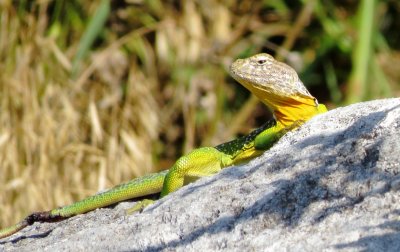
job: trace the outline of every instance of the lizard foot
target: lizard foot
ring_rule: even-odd
[[[137,204],[131,208],[127,209],[126,212],[127,215],[133,214],[135,212],[140,212],[146,207],[154,203],[156,201],[148,199],[144,199],[144,200],[137,202]]]

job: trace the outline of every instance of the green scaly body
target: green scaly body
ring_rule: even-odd
[[[231,67],[231,75],[270,108],[274,114],[275,120],[271,120],[259,128],[247,135],[223,144],[213,147],[204,147],[196,149],[178,159],[171,169],[158,173],[147,175],[117,186],[107,191],[89,197],[69,205],[48,211],[33,213],[20,222],[13,226],[0,230],[0,238],[10,236],[23,228],[36,222],[48,222],[66,218],[129,199],[133,199],[157,193],[162,197],[201,177],[215,174],[223,168],[244,162],[259,155],[264,151],[268,149],[283,135],[288,131],[296,128],[315,115],[326,111],[325,106],[317,103],[316,99],[310,94],[299,79],[296,72],[286,64],[276,61],[269,54],[259,54],[249,58],[235,61]],[[138,210],[149,203],[144,200],[143,204],[139,204],[133,210]]]

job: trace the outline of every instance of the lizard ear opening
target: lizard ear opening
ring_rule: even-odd
[[[318,107],[319,104],[317,99],[315,98],[314,97],[314,102],[316,107]]]

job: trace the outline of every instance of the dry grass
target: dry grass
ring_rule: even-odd
[[[33,211],[45,210],[69,203],[137,176],[169,167],[177,156],[199,145],[213,145],[232,138],[236,134],[246,132],[257,124],[254,118],[265,114],[254,108],[254,101],[243,106],[248,94],[228,77],[226,69],[232,59],[261,51],[279,49],[284,58],[298,58],[299,53],[287,53],[298,40],[305,44],[314,40],[305,36],[317,0],[290,11],[282,1],[274,1],[276,6],[263,4],[259,1],[220,1],[214,0],[188,1],[172,4],[161,1],[128,1],[121,6],[113,5],[106,24],[79,64],[79,68],[74,77],[74,60],[86,25],[102,1],[89,1],[85,5],[75,1],[40,1],[36,3],[20,5],[7,1],[0,2],[0,170],[0,226],[10,225]],[[307,65],[319,56],[310,42],[310,49],[298,48],[305,60],[300,65]],[[58,2],[69,9],[69,14],[55,15]],[[269,41],[273,38],[284,43],[281,48]],[[394,85],[390,92],[397,92],[398,86]],[[321,99],[329,99],[327,92]],[[333,89],[340,90],[333,82]],[[394,62],[397,57],[389,57]]]
[[[224,82],[223,69],[214,70],[215,65],[209,65],[211,61],[217,62],[221,60],[209,56],[215,52],[208,50],[213,42],[226,43],[231,32],[229,23],[220,23],[209,32],[219,35],[219,39],[207,40],[196,5],[189,1],[176,19],[171,17],[173,9],[167,10],[165,19],[150,25],[129,31],[123,36],[118,38],[112,37],[90,53],[90,57],[82,65],[76,79],[71,77],[72,60],[79,41],[73,41],[64,48],[60,48],[58,38],[49,35],[48,3],[37,4],[30,12],[19,15],[16,6],[8,5],[1,14],[0,67],[1,71],[0,100],[1,104],[0,155],[1,174],[0,179],[0,216],[1,226],[9,225],[33,211],[48,209],[67,204],[103,189],[149,172],[168,167],[177,154],[198,144],[194,126],[202,115],[200,125],[207,125],[205,121],[216,120],[218,108],[216,93],[218,81]],[[226,18],[226,8],[217,4],[215,11],[219,18]],[[123,16],[133,9],[121,9],[119,15]],[[166,146],[158,143],[160,137],[170,145]],[[182,134],[188,140],[182,145]],[[170,148],[172,143],[179,146]],[[184,120],[185,126],[178,122]]]
[[[0,155],[1,174],[0,178],[1,206],[0,214],[2,226],[7,225],[31,211],[51,208],[68,203],[116,183],[151,171],[153,167],[152,156],[153,151],[152,144],[158,137],[159,129],[159,108],[153,93],[155,81],[145,77],[143,73],[133,66],[129,67],[127,56],[111,45],[96,53],[76,82],[69,77],[70,62],[68,52],[58,48],[54,39],[45,35],[45,21],[32,15],[19,20],[10,7],[9,12],[3,12],[1,33],[3,38],[1,46],[2,61],[0,65],[1,73],[0,100],[1,104]],[[121,92],[121,82],[124,74],[128,74],[126,94]]]

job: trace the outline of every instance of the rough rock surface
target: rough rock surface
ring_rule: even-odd
[[[157,202],[142,213],[125,216],[122,211],[131,203],[123,203],[114,208],[101,209],[57,223],[36,224],[11,237],[0,241],[0,251],[64,251],[176,251],[214,251],[218,250],[241,251],[356,251],[400,251],[400,98],[395,98],[361,103],[337,109],[316,117],[297,130],[286,135],[271,149],[260,157],[245,165],[226,169],[218,175],[200,180]]]

